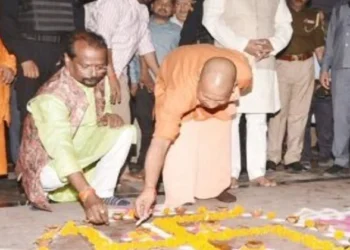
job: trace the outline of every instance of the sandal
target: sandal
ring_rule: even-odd
[[[275,181],[267,179],[265,176],[261,176],[263,177],[259,177],[251,181],[251,185],[252,183],[254,186],[261,187],[276,187],[277,185],[277,183]]]
[[[145,171],[143,170],[133,173],[130,173],[130,176],[137,179],[138,180],[139,180],[143,181],[145,178]]]
[[[121,183],[122,182],[126,182],[143,181],[143,178],[141,178],[136,174],[132,174],[128,172],[129,173],[124,172],[120,178]]]
[[[119,206],[123,207],[128,206],[131,204],[128,200],[119,198],[120,197],[113,196],[112,197],[106,198],[102,198],[103,201],[105,205],[110,206]]]

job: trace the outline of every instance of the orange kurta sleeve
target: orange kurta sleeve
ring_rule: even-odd
[[[178,74],[174,73],[173,69],[169,71],[168,68],[168,62],[164,61],[161,67],[155,86],[155,118],[156,120],[154,137],[167,139],[173,141],[176,139],[179,133],[183,115],[190,110],[194,102],[193,94],[189,88],[180,87],[186,82],[182,79],[181,80],[183,74]]]
[[[16,59],[14,55],[9,54],[9,53],[4,45],[0,39],[0,64],[8,67],[14,71],[15,73],[16,71]]]

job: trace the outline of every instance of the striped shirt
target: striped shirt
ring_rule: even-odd
[[[114,70],[119,78],[122,73],[126,73],[127,66],[136,52],[140,55],[144,55],[154,51],[149,29],[148,30],[149,14],[146,6],[140,3],[136,0],[99,0],[85,6],[86,14],[86,28],[99,34],[105,38],[108,48],[112,50],[112,54]]]

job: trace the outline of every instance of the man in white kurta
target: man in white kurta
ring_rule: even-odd
[[[275,69],[275,55],[288,45],[292,34],[292,29],[291,24],[292,20],[290,12],[284,0],[205,0],[204,5],[204,10],[203,23],[216,41],[216,45],[240,51],[245,53],[249,60],[253,69],[253,86],[251,91],[242,96],[238,108],[238,113],[232,125],[232,180],[233,186],[237,186],[237,182],[241,169],[241,159],[239,133],[239,122],[242,114],[246,114],[247,126],[247,168],[250,180],[262,186],[274,186],[275,184],[265,178],[266,166],[266,150],[267,114],[277,112],[280,108],[277,77]]]

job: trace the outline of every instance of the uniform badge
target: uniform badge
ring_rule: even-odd
[[[306,18],[303,20],[304,26],[304,31],[307,33],[309,33],[316,29],[319,25],[319,21],[318,18],[315,20]]]
[[[315,24],[315,20],[309,19],[305,18],[307,19],[304,19],[304,23],[310,25],[314,25]]]

